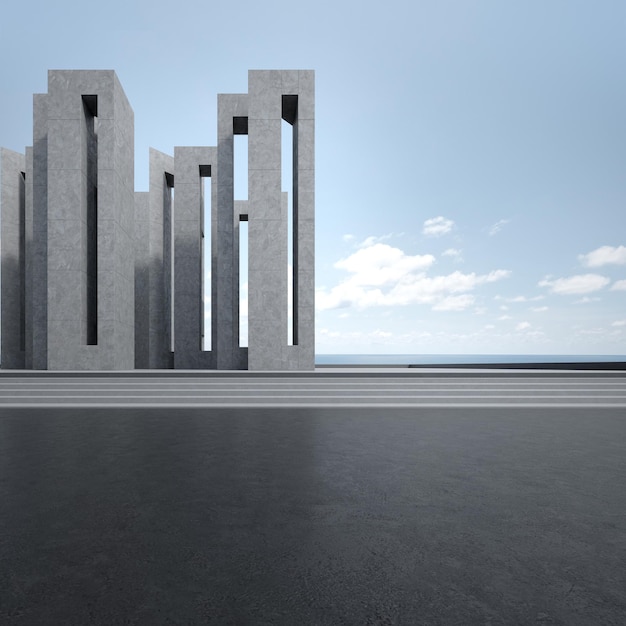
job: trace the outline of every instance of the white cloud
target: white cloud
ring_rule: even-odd
[[[490,227],[489,232],[489,236],[493,236],[495,235],[502,230],[503,226],[510,222],[510,220],[506,219],[501,219]]]
[[[528,302],[541,300],[546,297],[542,295],[531,297],[527,297],[523,295],[508,298],[504,298],[505,302],[513,303]],[[504,299],[500,296],[498,296],[497,299]]]
[[[351,234],[344,234],[342,237],[343,241],[348,242],[350,242],[354,240],[355,239],[355,235]]]
[[[520,332],[528,329],[532,326],[529,322],[525,321],[516,325],[515,330]]]
[[[598,267],[609,264],[617,264],[622,265],[626,264],[626,247],[624,246],[615,247],[609,246],[603,246],[591,252],[583,255],[579,255],[579,259],[584,266],[591,267]]]
[[[549,287],[552,293],[564,295],[569,295],[584,294],[599,290],[606,286],[611,281],[603,276],[595,274],[585,274],[583,275],[577,275],[566,278],[560,278],[551,280],[548,277],[537,284],[541,287]]]
[[[442,256],[447,256],[451,257],[455,260],[459,260],[458,261],[462,260],[462,251],[457,249],[451,248],[445,250],[442,254]]]
[[[521,295],[513,297],[506,298],[500,295],[497,295],[493,298],[496,300],[504,300],[507,302],[526,302],[537,301],[545,299],[545,295],[540,295],[532,297],[528,297]],[[546,277],[549,278],[551,277]]]
[[[452,229],[454,225],[453,221],[442,216],[428,219],[424,223],[422,233],[429,236],[440,236],[449,233]]]
[[[611,286],[611,290],[626,290],[626,280],[621,280],[617,281]]]
[[[384,339],[392,337],[392,333],[387,331],[383,331],[379,329],[377,329],[370,334],[374,338],[380,339]]]
[[[352,342],[357,342],[361,345],[369,343],[388,343],[394,338],[393,333],[378,329],[366,332],[362,331],[343,332],[333,331],[327,328],[321,328],[316,330],[316,335],[323,340],[332,340],[332,346],[343,345]]]
[[[473,296],[450,297],[465,294],[480,285],[497,281],[509,276],[511,272],[504,270],[496,270],[484,275],[466,274],[457,271],[447,275],[428,277],[425,271],[436,261],[432,255],[407,255],[401,250],[382,243],[377,243],[369,247],[360,249],[350,256],[335,263],[336,268],[345,270],[351,274],[347,279],[329,290],[321,288],[316,291],[316,303],[318,311],[353,306],[360,308],[366,308],[376,306],[396,306],[412,304],[427,304],[437,306],[437,310],[462,310],[473,304]]]
[[[451,296],[444,297],[431,308],[436,311],[456,311],[465,310],[474,303],[474,296],[469,294],[463,294],[465,295]]]
[[[617,327],[622,326],[626,326],[626,319],[622,320],[619,320],[612,323],[611,325]]]
[[[377,238],[373,236],[369,236],[371,237],[368,237],[359,244],[358,243],[358,247],[369,247],[373,245],[377,242]]]
[[[499,317],[498,316],[498,321],[503,321],[507,320],[512,319],[511,316],[507,315],[503,315]]]
[[[574,301],[574,303],[582,303],[584,304],[592,302],[600,301],[602,299],[598,297],[592,297],[584,296],[584,297],[578,300]]]
[[[376,244],[389,239],[394,235],[391,233],[389,234],[377,237],[375,236],[369,236],[358,245],[359,248],[365,248],[370,247]]]
[[[406,274],[428,268],[436,261],[433,255],[417,255],[413,256],[407,255],[401,250],[382,243],[377,243],[368,247],[360,249],[345,259],[341,260],[334,264],[336,268],[346,270],[354,275],[352,279],[354,284],[361,285],[379,286],[400,280]]]
[[[531,307],[531,311],[536,312],[543,312],[548,310],[550,308],[546,306],[542,306],[540,307]]]
[[[597,327],[598,328],[578,330],[578,334],[583,335],[601,335],[606,333],[605,329]]]

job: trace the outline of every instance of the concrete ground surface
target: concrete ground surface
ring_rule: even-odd
[[[509,624],[622,625],[626,623],[626,417],[623,406],[542,407],[446,406],[327,408],[98,408],[38,407],[0,410],[0,623],[10,625],[217,624],[256,625],[415,624],[438,625]]]
[[[133,372],[0,372],[0,405],[9,408],[46,406],[95,408],[102,407],[274,407],[309,408],[360,407],[495,406],[606,406],[626,408],[626,372],[562,371],[474,371],[451,369],[426,371],[406,368],[339,368],[304,372],[137,371]]]

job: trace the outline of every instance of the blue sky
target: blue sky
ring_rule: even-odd
[[[622,1],[389,1],[384,3],[267,1],[211,2],[113,1],[96,5],[68,0],[53,3],[37,1],[4,6],[0,23],[0,145],[20,151],[32,142],[32,93],[47,91],[47,69],[116,69],[135,112],[136,190],[148,189],[148,146],[173,154],[174,145],[214,145],[216,141],[216,93],[247,92],[247,69],[316,69],[316,215],[317,353],[432,353],[626,354],[626,4]]]

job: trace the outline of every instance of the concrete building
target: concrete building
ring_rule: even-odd
[[[4,149],[0,152],[0,210],[2,282],[1,367],[64,370],[127,370],[135,368],[303,370],[314,368],[314,71],[249,71],[247,94],[218,95],[217,146],[176,147],[172,156],[150,149],[150,191],[134,193],[134,114],[114,71],[52,71],[48,73],[48,94],[34,94],[33,144],[23,155]],[[248,347],[240,345],[240,223],[248,222]],[[234,201],[234,135],[248,134],[248,200]],[[293,172],[291,189],[284,191],[281,184],[282,157],[290,158]],[[281,156],[281,136],[285,122],[291,126],[292,151]],[[204,260],[207,246],[211,249],[210,289],[206,284]],[[205,317],[204,298],[210,292],[211,316]],[[210,203],[210,220],[204,213]]]
[[[172,331],[172,248],[173,242],[172,237],[174,170],[174,158],[151,148],[149,154],[149,191],[135,193],[135,367],[139,369],[157,368],[166,369],[173,367]]]
[[[25,365],[26,333],[25,325],[26,293],[26,276],[25,241],[26,237],[25,188],[25,156],[0,147],[0,186],[1,274],[1,313],[2,367],[23,369]]]

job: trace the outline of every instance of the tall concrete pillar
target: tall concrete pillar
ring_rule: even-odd
[[[150,192],[135,192],[134,201],[135,277],[134,283],[135,287],[135,343],[134,352],[135,360],[134,365],[136,369],[148,369],[150,352],[150,306],[149,302],[150,280],[150,244],[149,240],[150,222]]]
[[[310,71],[269,71],[249,71],[249,112],[248,121],[249,149],[249,328],[248,366],[250,370],[314,369],[314,329],[313,325],[314,287],[314,73]],[[293,318],[293,345],[288,345],[288,327],[287,216],[282,208],[281,189],[281,119],[293,125]]]
[[[213,182],[213,175],[217,170],[216,147],[175,147],[174,254],[174,365],[176,369],[209,369],[215,366],[212,351],[203,350],[204,332],[204,313],[203,290],[204,265],[203,256],[204,238],[210,236],[208,230],[212,224],[204,224],[204,214],[203,179],[210,181],[212,214],[216,205],[216,188]]]
[[[135,367],[140,368],[165,369],[173,367],[172,336],[172,269],[174,158],[150,147],[149,158],[149,193],[135,193]]]
[[[33,144],[16,166],[16,153],[2,151],[2,181],[3,246],[3,326],[18,323],[18,331],[6,331],[2,351],[5,366],[66,370],[154,368],[281,369],[312,369],[314,365],[314,72],[301,70],[249,71],[249,93],[218,95],[218,147],[176,147],[174,157],[150,150],[150,192],[134,194],[134,115],[114,71],[49,71],[49,93],[34,95]],[[240,230],[242,221],[248,221],[248,347],[240,346]],[[248,200],[234,201],[234,135],[248,134]],[[291,190],[282,191],[281,135],[283,120],[293,127]],[[204,247],[211,240],[211,330],[205,327],[203,288],[205,280]],[[204,224],[204,180],[210,179],[211,223]],[[289,241],[292,246],[293,272],[288,273]],[[212,348],[205,350],[205,337],[210,331]],[[19,281],[19,297],[9,286]]]
[[[293,173],[294,241],[294,280],[293,284],[294,338],[294,345],[288,349],[289,360],[288,369],[312,370],[315,365],[315,80],[314,71],[301,69],[298,73],[298,84],[296,110],[289,113],[293,120]]]
[[[248,131],[248,94],[218,94],[218,136],[217,157],[219,164],[216,180],[217,188],[217,204],[216,221],[214,225],[214,237],[212,267],[212,297],[213,343],[217,369],[247,369],[247,348],[241,348],[239,340],[239,223],[241,215],[247,215],[247,208],[240,203],[235,211],[234,192],[234,135],[246,135]]]
[[[36,108],[35,114],[44,118],[34,120],[37,131],[34,148],[34,185],[45,184],[48,198],[36,200],[34,208],[34,231],[47,241],[46,269],[47,289],[47,370],[93,369],[133,369],[134,360],[134,115],[114,71],[49,71],[45,106]],[[39,291],[39,299],[44,286],[35,281],[33,289]],[[47,136],[47,153],[44,158],[43,133]],[[37,264],[36,277],[37,282],[41,277],[41,264]]]
[[[48,137],[47,94],[33,94],[33,133],[32,164],[28,161],[27,184],[28,192],[32,191],[28,196],[29,210],[32,203],[32,249],[29,254],[32,271],[31,283],[32,287],[30,302],[32,302],[32,313],[28,317],[27,322],[32,325],[32,335],[28,338],[32,345],[32,369],[47,370],[48,362],[48,253]]]
[[[23,369],[25,365],[26,333],[25,323],[26,307],[26,243],[25,156],[4,148],[0,148],[0,182],[1,272],[1,345],[0,364],[3,369]]]
[[[24,365],[25,369],[33,369],[33,252],[33,237],[34,233],[33,228],[33,151],[33,147],[27,147],[25,153],[25,165],[26,169],[25,176],[25,300],[24,307],[25,319],[24,323],[25,335],[25,340]]]

